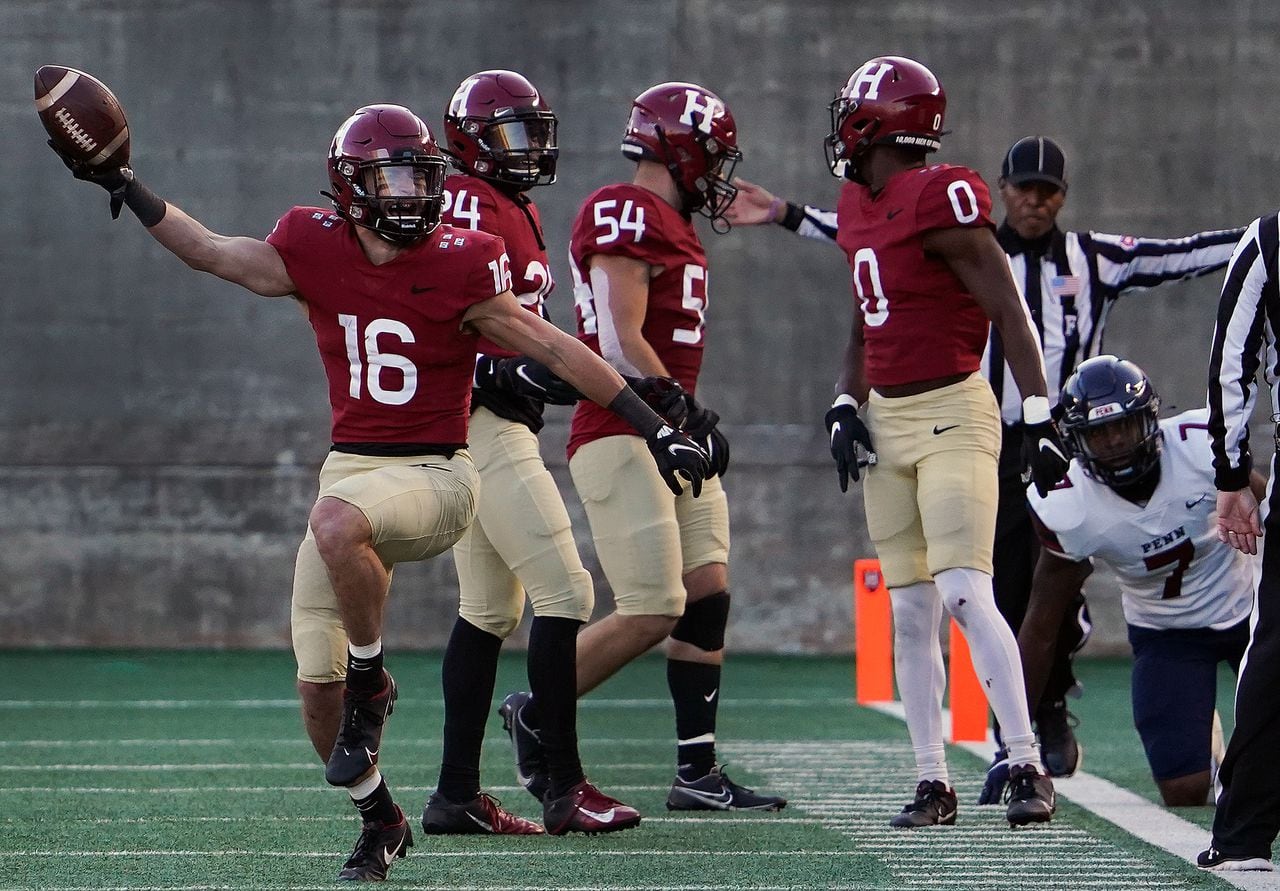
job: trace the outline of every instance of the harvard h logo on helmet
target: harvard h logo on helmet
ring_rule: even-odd
[[[635,99],[621,148],[624,155],[634,160],[651,160],[666,166],[681,196],[684,213],[698,212],[714,221],[719,220],[738,192],[730,182],[733,169],[743,155],[737,146],[736,124],[726,104],[715,93],[693,83],[672,82],[652,86]]]
[[[331,145],[327,164],[333,193],[321,193],[330,198],[339,214],[353,223],[372,230],[385,239],[396,244],[410,244],[436,229],[442,214],[445,161],[425,123],[404,106],[382,104],[361,107],[339,127]]]
[[[884,56],[871,59],[854,72],[829,106],[832,128],[824,143],[828,163],[833,175],[866,184],[859,169],[868,150],[874,145],[892,145],[932,152],[939,148],[946,105],[945,93],[935,76],[923,64],[904,57]]]
[[[489,70],[474,74],[463,81],[453,95],[445,115],[445,152],[459,169],[471,175],[509,185],[521,190],[555,182],[558,153],[556,116],[542,95],[526,77],[510,70]]]

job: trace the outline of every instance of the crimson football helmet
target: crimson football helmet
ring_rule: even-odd
[[[486,70],[466,78],[454,93],[444,117],[446,142],[443,149],[457,167],[465,173],[513,186],[520,190],[555,182],[558,153],[556,116],[538,90],[523,75],[507,70]]]
[[[829,107],[833,129],[824,142],[828,164],[833,174],[866,185],[859,167],[871,145],[882,144],[918,148],[930,153],[939,149],[946,104],[945,92],[936,78],[923,64],[904,57],[883,56],[871,59],[854,72]]]
[[[637,160],[649,160],[664,164],[670,173],[682,198],[685,213],[698,212],[714,221],[720,219],[739,191],[730,183],[733,169],[743,156],[737,145],[737,133],[733,116],[723,101],[706,88],[691,83],[669,82],[653,86],[636,97],[621,148],[625,156]]]
[[[1080,461],[1087,475],[1108,486],[1123,487],[1143,482],[1160,461],[1162,437],[1158,424],[1160,398],[1145,372],[1134,363],[1109,355],[1101,355],[1082,362],[1064,385],[1061,396],[1063,414],[1059,424],[1069,451]]]
[[[334,137],[327,161],[333,193],[322,193],[329,197],[340,215],[394,243],[409,244],[432,232],[440,222],[443,205],[443,187],[447,164],[425,122],[403,106],[382,104],[361,107],[341,125]]]

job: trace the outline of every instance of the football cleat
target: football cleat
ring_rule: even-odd
[[[1003,803],[1009,778],[1010,766],[1008,760],[1008,752],[1006,748],[1002,747],[995,752],[992,763],[989,765],[983,787],[977,802],[978,805],[991,805]]]
[[[1054,777],[1070,777],[1079,769],[1083,755],[1083,748],[1078,742],[1072,728],[1078,724],[1077,718],[1068,711],[1064,699],[1041,706],[1036,713],[1036,725],[1039,737],[1042,761],[1049,776]]]
[[[668,810],[744,810],[781,811],[787,803],[785,798],[758,794],[753,790],[732,782],[724,772],[721,766],[717,765],[705,777],[692,781],[686,781],[677,776],[669,793],[666,804]]]
[[[429,834],[472,834],[527,835],[544,834],[543,828],[534,822],[510,813],[502,808],[500,801],[483,792],[476,798],[469,802],[458,804],[452,802],[435,792],[429,798],[422,816],[423,831]]]
[[[413,845],[412,833],[403,812],[397,806],[398,822],[391,824],[372,822],[363,823],[361,833],[351,854],[336,878],[345,881],[384,881],[393,860],[406,856],[407,849]]]
[[[532,694],[527,692],[515,692],[506,696],[498,711],[503,723],[503,727],[511,737],[516,761],[516,781],[540,802],[544,799],[550,787],[550,780],[545,751],[538,732],[523,722],[522,714],[525,707],[532,699]]]
[[[954,791],[940,780],[923,780],[917,786],[914,800],[905,806],[902,811],[891,819],[890,826],[897,828],[916,828],[935,825],[954,825],[957,814],[957,797]]]
[[[1048,776],[1041,773],[1033,765],[1025,764],[1012,767],[1009,776],[1008,803],[1006,817],[1012,826],[1022,826],[1031,823],[1049,822],[1056,810],[1056,797],[1052,781]]]
[[[581,832],[591,835],[628,829],[639,825],[642,817],[637,810],[601,792],[584,778],[563,796],[546,798],[543,805],[544,823],[547,832],[553,835],[561,835],[570,832]]]
[[[399,691],[391,674],[384,669],[384,684],[379,693],[371,695],[346,688],[343,695],[343,710],[339,732],[326,766],[325,776],[328,783],[335,786],[352,786],[377,764],[383,725],[392,710]]]
[[[1245,855],[1226,855],[1211,845],[1207,850],[1200,852],[1196,859],[1196,864],[1201,870],[1222,872],[1233,871],[1273,871],[1273,865],[1270,859],[1266,857],[1252,857]]]

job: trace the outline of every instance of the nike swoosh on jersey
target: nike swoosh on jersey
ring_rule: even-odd
[[[417,294],[423,293],[435,290],[435,286],[423,286],[411,285],[410,289],[412,293]]]
[[[616,811],[616,807],[610,807],[607,811],[601,812],[594,812],[585,808],[579,808],[580,813],[603,823],[607,823],[612,821]]]
[[[959,424],[949,425],[950,426],[940,427],[936,424],[933,428],[933,435],[939,435],[952,429],[956,429],[960,426]]]
[[[888,212],[885,219],[889,220],[893,219],[897,214],[901,212],[902,208],[898,208]]]

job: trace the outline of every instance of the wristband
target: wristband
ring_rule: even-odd
[[[146,228],[150,228],[158,224],[164,217],[167,211],[167,204],[144,185],[135,177],[128,182],[124,191],[124,202]]]
[[[768,210],[768,221],[781,224],[781,220],[778,215],[778,211],[785,206],[786,202],[775,196],[771,200]]]
[[[779,224],[792,231],[798,231],[806,219],[804,207],[788,202],[787,201],[785,214]]]
[[[860,403],[852,396],[848,394],[839,394],[833,403],[831,408],[835,408],[844,405],[850,405],[854,408],[855,414],[860,408]]]
[[[608,405],[608,409],[621,417],[629,423],[647,440],[667,423],[648,406],[642,398],[628,385],[624,386]]]
[[[1028,425],[1047,423],[1051,418],[1050,406],[1047,396],[1033,395],[1023,399],[1023,422]]]

